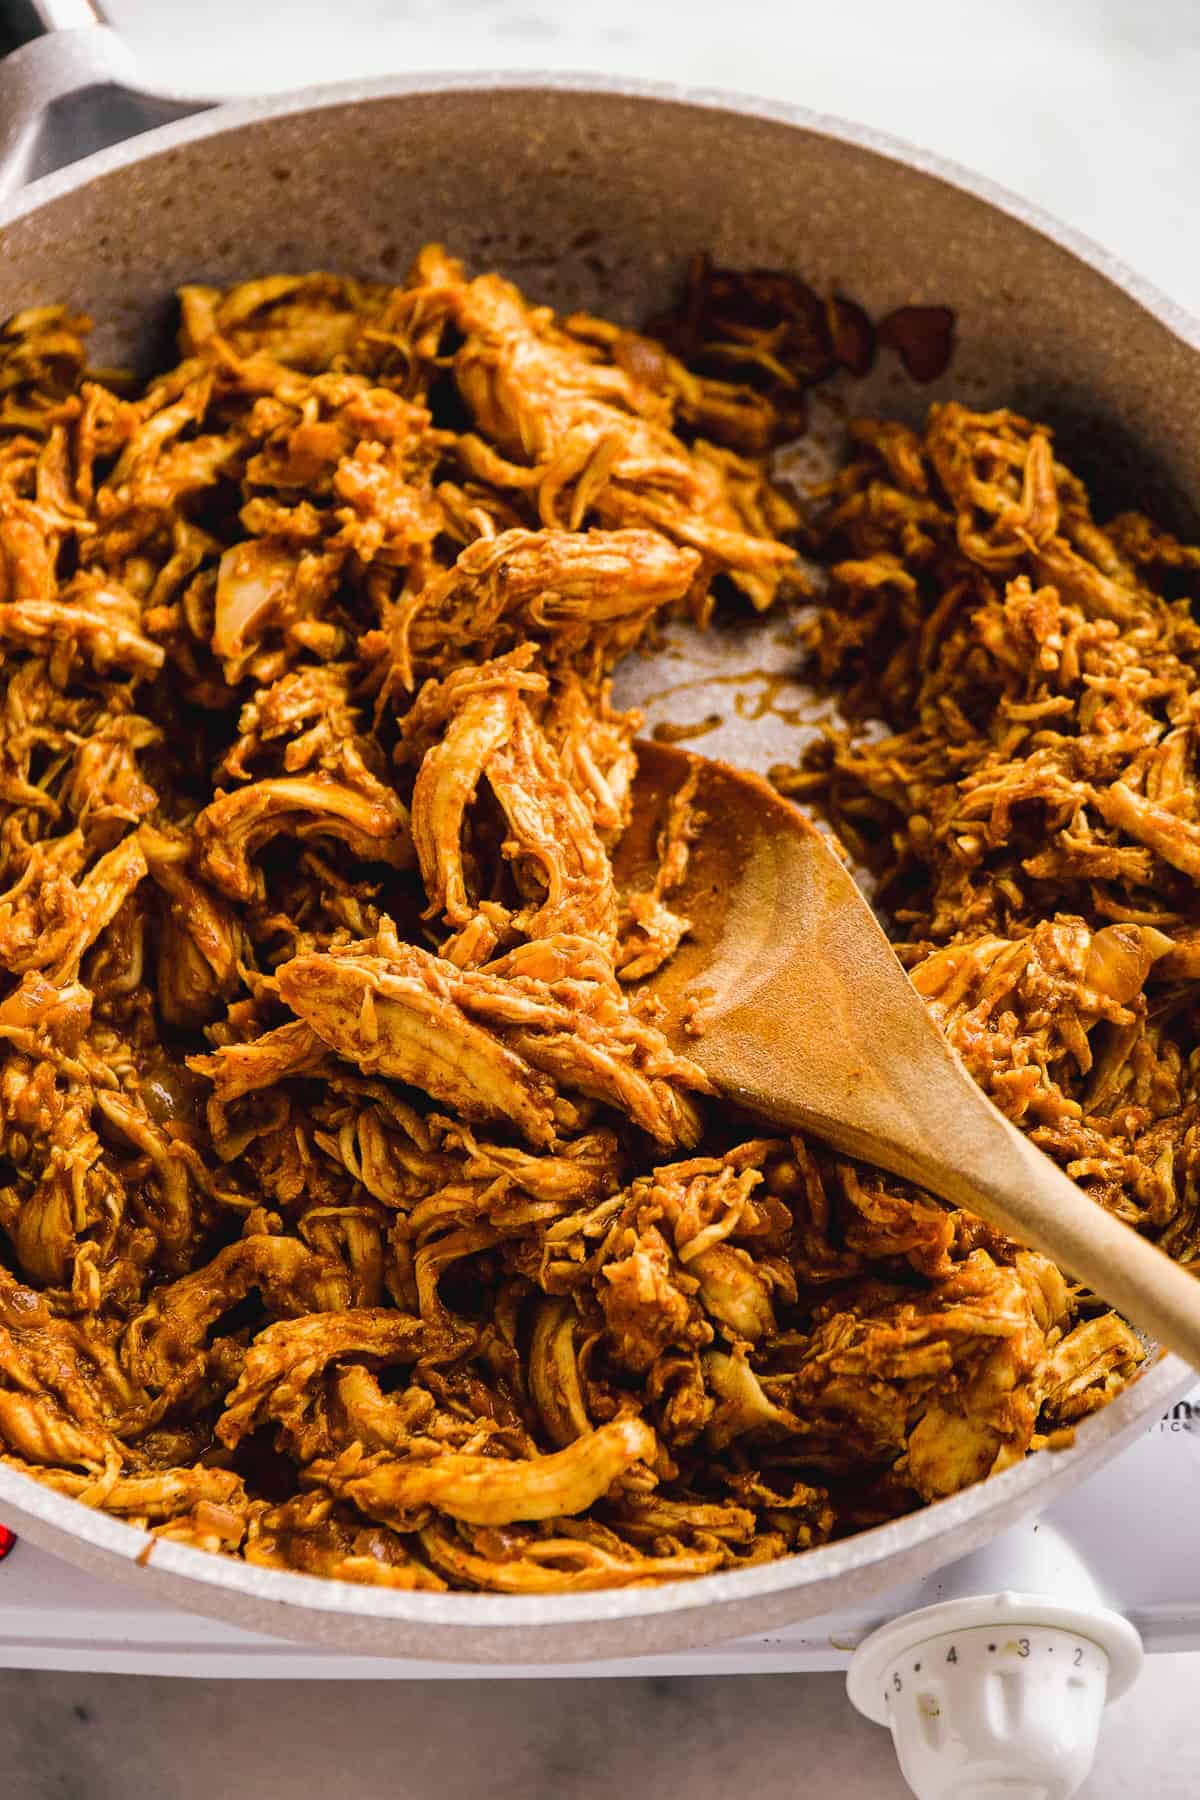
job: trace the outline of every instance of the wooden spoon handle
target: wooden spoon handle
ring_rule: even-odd
[[[1200,1281],[1089,1197],[975,1090],[957,1112],[952,1142],[939,1148],[928,1142],[902,1144],[894,1137],[886,1149],[889,1165],[955,1205],[971,1210],[1024,1244],[1042,1252],[1118,1310],[1136,1326],[1200,1370]],[[878,1160],[883,1147],[877,1141],[871,1152]]]

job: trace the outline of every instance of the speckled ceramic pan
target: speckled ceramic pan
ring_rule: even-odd
[[[423,240],[441,238],[476,266],[500,266],[533,295],[635,321],[664,300],[690,251],[706,245],[725,263],[786,265],[852,294],[876,314],[905,302],[948,302],[958,314],[957,359],[937,388],[914,390],[892,374],[856,387],[851,402],[918,417],[931,398],[952,392],[977,404],[1013,404],[1047,418],[1099,497],[1149,505],[1176,530],[1197,524],[1188,496],[1200,496],[1200,327],[1090,244],[977,179],[861,129],[777,105],[587,79],[420,77],[321,89],[184,116],[188,105],[137,94],[113,37],[94,26],[31,43],[0,66],[0,311],[61,299],[96,316],[100,359],[149,365],[164,348],[173,290],[183,281],[227,282],[259,272],[319,267],[396,277]],[[770,1628],[856,1603],[971,1550],[1117,1453],[1188,1380],[1180,1364],[1165,1359],[1080,1430],[1073,1449],[1047,1454],[899,1521],[791,1559],[660,1588],[536,1598],[393,1592],[255,1568],[154,1539],[0,1467],[0,1516],[32,1540],[97,1573],[135,1583],[164,1601],[257,1630],[359,1652],[523,1664],[667,1651]],[[779,652],[723,633],[706,647],[682,646],[670,678],[718,671],[714,656],[778,662]],[[704,747],[757,762],[781,752],[767,725],[736,721]],[[56,171],[58,162],[150,124],[156,128]],[[643,663],[630,686],[654,701],[656,680]]]

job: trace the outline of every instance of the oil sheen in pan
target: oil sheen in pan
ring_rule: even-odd
[[[678,619],[663,629],[657,649],[623,658],[614,677],[614,701],[621,707],[638,707],[644,716],[643,734],[695,747],[707,756],[721,758],[765,775],[774,763],[795,763],[824,723],[836,725],[841,719],[835,699],[806,680],[804,651],[795,633],[806,604],[777,605],[763,615],[741,600],[718,609],[706,630]],[[773,474],[804,505],[806,496],[834,473],[846,454],[846,417],[855,404],[855,383],[841,376],[809,395],[809,425],[804,437],[776,452]],[[817,594],[822,578],[817,565],[804,565]]]

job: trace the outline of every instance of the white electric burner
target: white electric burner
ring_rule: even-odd
[[[1114,1462],[1040,1515],[1008,1531],[984,1549],[915,1584],[899,1587],[862,1606],[773,1633],[679,1654],[571,1666],[475,1666],[357,1656],[299,1646],[171,1609],[122,1585],[105,1583],[22,1541],[0,1564],[0,1663],[2,1667],[230,1677],[398,1678],[751,1673],[832,1670],[847,1667],[853,1651],[877,1626],[953,1597],[1019,1590],[1076,1603],[1087,1594],[1130,1620],[1150,1652],[1200,1648],[1200,1563],[1192,1555],[1200,1480],[1200,1389],[1195,1389]]]

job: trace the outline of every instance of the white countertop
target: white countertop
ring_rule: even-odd
[[[0,1720],[0,1763],[5,1800],[327,1800],[910,1800],[885,1732],[852,1713],[840,1675],[509,1683],[244,1682],[6,1672]],[[1077,1800],[1195,1800],[1200,1787],[1194,1743],[1199,1656],[1158,1658],[1138,1685],[1106,1718],[1095,1770]]]
[[[1011,0],[1001,9],[961,0],[850,0],[817,6],[809,1],[592,0],[339,0],[336,6],[265,0],[110,0],[109,12],[138,54],[146,83],[199,94],[243,94],[370,73],[458,68],[595,70],[755,92],[868,122],[970,164],[1090,233],[1183,303],[1200,312],[1200,256],[1194,195],[1200,158],[1200,6],[1195,0]],[[900,1800],[905,1793],[885,1734],[851,1714],[839,1675],[479,1684],[467,1698],[459,1685],[175,1682],[121,1677],[7,1672],[0,1718],[0,1764],[5,1799],[211,1800],[316,1793],[326,1800],[596,1800],[613,1793],[639,1800],[725,1800],[730,1797]],[[1107,1718],[1099,1760],[1080,1800],[1114,1800],[1151,1792],[1157,1800],[1193,1800],[1200,1790],[1195,1714],[1200,1656],[1160,1656]]]

